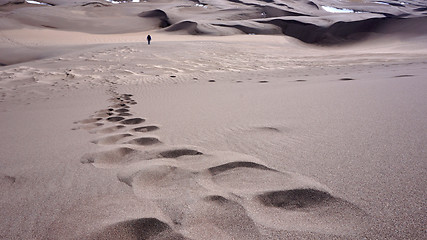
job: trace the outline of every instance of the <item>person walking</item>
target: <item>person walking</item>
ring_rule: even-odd
[[[151,39],[152,39],[150,35],[148,35],[147,38],[148,45],[150,45]]]

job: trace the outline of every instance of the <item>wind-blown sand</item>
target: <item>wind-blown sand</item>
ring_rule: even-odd
[[[105,1],[43,1],[51,6],[2,0],[0,4],[0,131],[1,135],[0,204],[0,239],[425,239],[427,234],[426,198],[427,120],[427,56],[426,5],[421,1],[275,1],[236,0],[194,1],[149,1],[137,3],[112,4]],[[329,13],[331,6],[351,13]],[[147,33],[154,37],[151,45],[146,44]]]

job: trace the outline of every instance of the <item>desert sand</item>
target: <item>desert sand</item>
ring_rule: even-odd
[[[25,1],[0,0],[0,190],[0,239],[425,239],[427,235],[426,193],[427,127],[427,4],[422,0],[342,1],[327,0],[295,1],[217,0],[207,1],[163,0],[118,2],[74,0]],[[145,40],[148,34],[154,38],[149,46]]]

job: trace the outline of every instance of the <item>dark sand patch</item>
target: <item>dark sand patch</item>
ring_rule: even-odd
[[[403,75],[399,75],[393,77],[397,78],[403,78],[412,77],[415,75],[405,74]]]
[[[10,176],[9,175],[5,175],[1,174],[0,177],[0,184],[3,184],[1,185],[5,184],[10,185],[15,183],[16,181],[16,177]]]

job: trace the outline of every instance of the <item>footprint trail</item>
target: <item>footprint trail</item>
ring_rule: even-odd
[[[151,201],[159,207],[166,219],[160,219],[155,215],[117,222],[94,233],[95,238],[115,239],[121,231],[126,232],[126,236],[140,238],[144,236],[162,239],[208,239],[206,228],[215,228],[215,232],[223,239],[265,239],[263,232],[290,233],[301,232],[301,236],[308,232],[315,232],[337,237],[344,231],[351,237],[360,236],[365,229],[364,224],[368,215],[355,205],[343,199],[334,196],[327,187],[307,177],[295,173],[278,170],[268,166],[261,159],[235,152],[211,151],[194,146],[176,146],[163,143],[154,133],[161,128],[155,124],[145,124],[146,118],[134,115],[131,105],[138,104],[133,99],[131,94],[120,94],[112,90],[111,106],[95,113],[87,119],[77,122],[79,128],[95,133],[105,135],[92,141],[100,147],[100,151],[84,155],[80,161],[84,164],[90,164],[98,168],[117,169],[117,180],[122,182],[124,187],[131,187],[136,198],[142,201]]]

